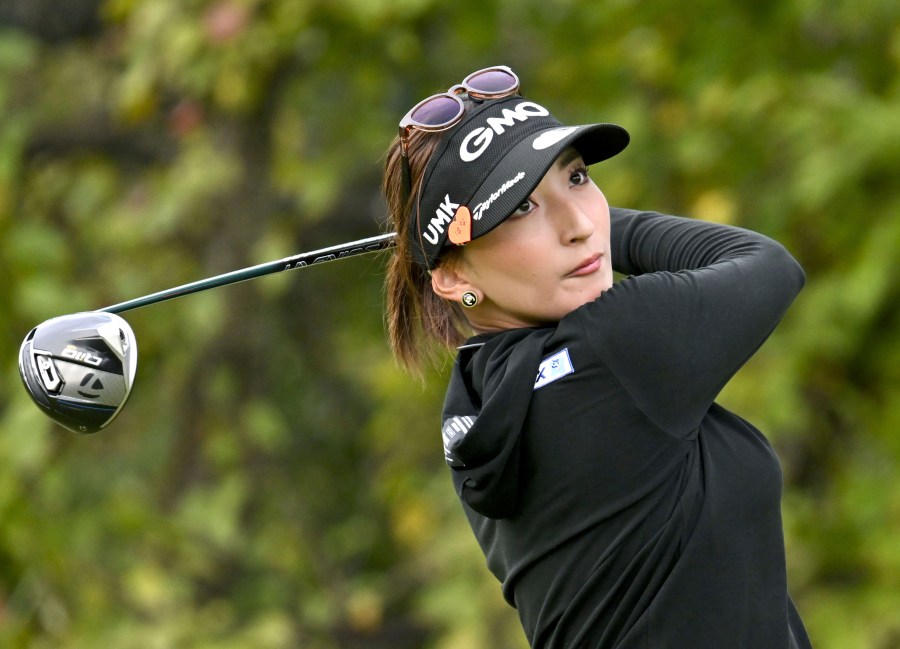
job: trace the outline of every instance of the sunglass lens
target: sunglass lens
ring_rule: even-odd
[[[517,83],[516,77],[507,71],[496,69],[475,73],[465,80],[465,84],[471,88],[480,92],[489,93],[501,93],[511,90],[516,87]]]
[[[441,126],[451,121],[457,117],[462,109],[460,102],[449,96],[434,96],[414,109],[410,116],[418,124],[429,126]]]

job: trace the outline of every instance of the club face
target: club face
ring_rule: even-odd
[[[57,423],[73,431],[85,434],[97,432],[111,422],[125,404],[134,381],[137,362],[137,349],[135,337],[128,323],[118,315],[105,312],[90,312],[63,316],[49,320],[37,326],[25,337],[19,352],[19,371],[26,389],[34,402]]]

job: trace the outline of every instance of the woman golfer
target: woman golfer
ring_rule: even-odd
[[[811,645],[788,592],[780,503],[783,478],[775,452],[757,428],[713,402],[720,390],[766,339],[804,283],[804,272],[780,244],[751,231],[688,219],[610,207],[586,168],[622,152],[630,138],[623,128],[608,123],[563,128],[544,107],[520,96],[518,78],[506,67],[478,71],[447,92],[423,100],[405,116],[386,160],[384,188],[398,242],[386,280],[389,338],[396,356],[407,368],[421,366],[432,343],[459,348],[442,415],[444,454],[459,498],[478,541],[507,601],[517,610],[530,644],[535,648],[674,649],[804,649]],[[613,269],[629,276],[613,284]]]

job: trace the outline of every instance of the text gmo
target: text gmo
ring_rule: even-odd
[[[518,122],[522,122],[533,116],[549,116],[549,111],[536,103],[527,101],[519,104],[513,109],[503,109],[501,117],[491,117],[486,119],[487,127],[479,127],[470,132],[464,139],[460,146],[460,158],[466,162],[474,161],[489,147],[495,134],[502,135],[506,129],[512,127]]]

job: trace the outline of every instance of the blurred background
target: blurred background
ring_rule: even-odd
[[[805,266],[809,283],[777,332],[723,392],[721,402],[757,424],[778,447],[785,474],[784,515],[791,590],[817,649],[888,649],[900,647],[900,82],[900,5],[893,0],[600,0],[330,0],[1,0],[0,10],[0,646],[13,648],[524,649],[516,613],[503,602],[455,500],[440,448],[438,417],[448,363],[420,382],[403,374],[389,356],[382,325],[383,257],[369,256],[225,288],[127,313],[141,350],[135,392],[117,421],[97,435],[80,437],[52,424],[31,404],[16,375],[17,349],[30,327],[56,315],[98,308],[200,278],[377,233],[385,220],[379,185],[383,154],[409,106],[485,65],[508,64],[519,72],[526,96],[548,105],[563,122],[612,121],[628,127],[634,142],[625,153],[591,172],[613,204],[705,218],[755,229],[783,242]]]

